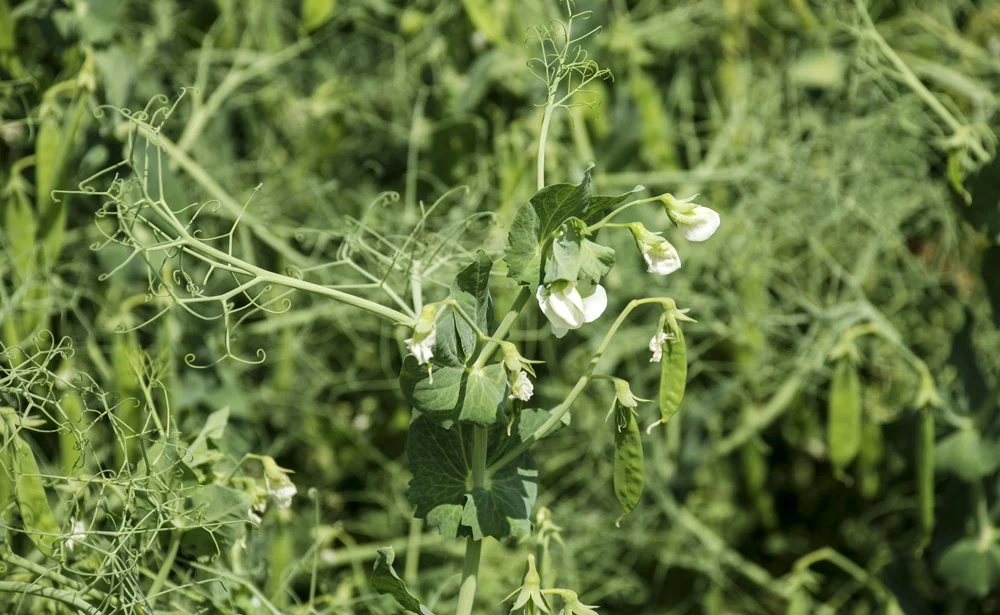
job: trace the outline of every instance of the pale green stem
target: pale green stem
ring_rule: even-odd
[[[478,575],[482,546],[482,541],[467,537],[466,552],[456,615],[472,615],[478,580]],[[486,487],[486,468],[488,433],[488,428],[480,425],[475,425],[473,434],[471,478],[473,489]]]
[[[537,159],[537,190],[541,190],[545,185],[545,151],[552,113],[554,109],[554,90],[550,90],[543,114],[543,118],[540,132]]]
[[[619,214],[632,207],[643,204],[660,200],[659,196],[653,197],[629,202],[619,207],[610,213],[598,222],[588,227],[588,232],[593,232],[607,226],[610,226],[610,221]]]
[[[590,362],[585,372],[578,380],[564,401],[552,409],[550,418],[543,423],[540,427],[488,468],[487,475],[491,477],[498,471],[526,451],[536,442],[544,437],[562,418],[571,408],[575,401],[594,377],[594,371],[614,335],[623,323],[632,310],[642,305],[654,303],[661,303],[667,308],[674,307],[674,301],[668,298],[647,298],[631,301],[614,322]]]
[[[181,531],[174,531],[171,540],[166,556],[155,578],[147,591],[146,598],[150,607],[154,606],[161,589],[166,581],[173,566],[180,545],[181,535]]]
[[[880,49],[901,74],[904,82],[945,122],[954,133],[960,133],[964,128],[961,122],[953,116],[949,110],[934,96],[880,34],[865,7],[863,0],[855,0],[856,5],[870,31],[870,35]],[[970,146],[981,160],[988,160],[992,157],[977,141],[970,141]]]
[[[6,581],[0,581],[0,593],[8,593],[38,596],[66,604],[87,615],[105,615],[102,611],[91,605],[79,597],[76,592],[48,587],[34,584]]]
[[[498,340],[502,340],[512,326],[516,318],[525,305],[531,293],[529,287],[525,286],[521,288],[510,309],[501,322],[492,338],[486,343],[472,369],[481,369],[499,346]]]

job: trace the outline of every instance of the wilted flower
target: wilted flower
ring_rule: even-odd
[[[681,262],[678,254],[673,245],[656,233],[649,231],[640,223],[634,223],[629,225],[637,246],[647,265],[648,272],[666,275],[675,271],[681,267]]]
[[[70,518],[71,526],[71,536],[66,540],[65,545],[68,550],[72,551],[77,543],[81,543],[86,537],[86,529],[83,522],[75,520],[75,518]]]
[[[697,195],[681,200],[676,199],[671,195],[665,195],[663,199],[668,215],[673,223],[678,227],[684,237],[690,241],[701,242],[710,238],[720,226],[721,219],[718,213],[710,208],[695,204],[693,200]]]
[[[273,457],[260,457],[265,473],[265,480],[267,487],[267,494],[275,498],[277,508],[281,510],[287,509],[291,506],[292,498],[297,494],[297,489],[288,476],[288,471],[278,466]]]
[[[528,401],[531,397],[533,393],[533,384],[530,380],[526,372],[522,370],[517,372],[514,376],[511,385],[511,390],[510,399],[517,399],[523,401]]]
[[[639,398],[633,394],[627,381],[619,378],[614,378],[613,381],[615,386],[616,400],[618,403],[627,408],[636,408],[639,402],[648,402],[648,399]]]
[[[297,494],[297,489],[293,483],[287,482],[268,489],[268,494],[275,498],[276,502],[276,507],[280,510],[286,510],[291,506],[292,498]]]
[[[536,376],[534,369],[531,364],[542,363],[545,361],[533,360],[527,359],[520,354],[514,344],[506,341],[501,341],[500,346],[504,359],[503,359],[506,369],[512,374],[519,372],[523,369],[533,376]]]
[[[250,521],[256,525],[260,525],[262,521],[262,518],[267,508],[267,504],[265,500],[262,500],[251,507],[248,512],[248,517]]]
[[[520,591],[516,590],[512,594],[508,595],[505,601],[511,599],[516,593],[517,597],[510,613],[524,608],[526,612],[531,613],[537,608],[540,612],[549,613],[549,608],[544,599],[541,593],[540,584],[540,576],[536,569],[534,555],[528,554],[528,570],[524,578]]]
[[[563,337],[568,330],[580,328],[584,324],[592,322],[602,315],[607,306],[607,297],[605,289],[598,284],[560,281],[549,285],[539,285],[536,295],[541,309],[552,325],[552,333],[559,338]]]
[[[427,364],[433,356],[433,346],[436,340],[436,318],[437,304],[429,304],[423,308],[415,326],[413,337],[405,340],[411,352],[416,358],[420,365]]]
[[[663,346],[670,338],[668,334],[661,330],[650,339],[649,348],[652,353],[652,356],[649,362],[660,362],[662,358]]]

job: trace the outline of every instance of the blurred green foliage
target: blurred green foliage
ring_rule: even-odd
[[[411,519],[404,448],[410,413],[397,384],[406,333],[345,305],[297,293],[285,310],[255,311],[235,329],[177,310],[160,313],[145,264],[102,235],[101,198],[76,187],[123,160],[105,179],[151,168],[147,186],[173,204],[210,203],[199,218],[203,236],[223,235],[240,218],[230,243],[243,260],[326,285],[348,286],[388,305],[419,287],[428,300],[443,298],[454,275],[480,247],[497,257],[516,209],[534,193],[534,152],[545,89],[524,66],[532,52],[526,29],[559,16],[555,2],[339,0],[270,1],[0,0],[0,406],[3,411],[0,488],[0,606],[11,613],[395,613],[395,603],[374,593],[367,578],[380,548],[392,545],[407,585],[436,612],[448,612],[457,594],[461,551]],[[619,263],[605,281],[613,314],[638,294],[667,294],[699,321],[687,327],[688,385],[679,414],[645,438],[645,495],[634,512],[615,528],[614,438],[605,418],[612,392],[595,387],[573,407],[572,423],[539,447],[539,504],[545,511],[531,538],[484,546],[480,604],[495,605],[519,584],[527,553],[547,558],[542,583],[571,586],[604,613],[883,613],[899,606],[904,613],[1000,613],[1000,484],[1000,245],[1000,163],[987,157],[1000,119],[1000,6],[993,0],[873,1],[870,24],[855,3],[799,0],[577,1],[604,30],[586,49],[616,76],[593,85],[593,102],[554,116],[547,157],[549,181],[578,181],[593,161],[595,189],[614,195],[644,184],[650,193],[695,194],[724,216],[715,240],[684,253],[684,268],[664,279],[648,275],[627,234],[609,236]],[[512,337],[539,360],[536,399],[550,407],[563,399],[609,325],[608,316],[554,344],[537,312]],[[629,379],[637,396],[654,397],[660,373],[644,350],[656,319],[626,324],[603,359],[606,373]],[[128,146],[130,117],[152,100],[159,129]],[[833,431],[857,442],[831,441],[829,425],[856,386],[862,402]],[[651,209],[634,217],[655,231],[668,223]],[[289,508],[279,507],[286,480],[299,488]],[[493,294],[506,307],[517,292],[512,283]],[[652,404],[638,407],[641,425],[659,418]],[[926,88],[921,94],[886,49]],[[268,502],[259,527],[246,521]]]

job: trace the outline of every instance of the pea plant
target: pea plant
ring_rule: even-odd
[[[682,267],[678,250],[661,232],[621,218],[633,207],[646,206],[662,209],[663,225],[692,242],[707,241],[720,225],[720,215],[694,199],[666,194],[644,197],[642,185],[621,194],[594,194],[591,164],[574,184],[547,182],[546,141],[554,115],[565,109],[594,104],[589,86],[612,75],[589,58],[584,44],[601,30],[580,28],[589,13],[576,13],[569,3],[563,20],[532,29],[530,38],[540,51],[527,67],[545,86],[537,142],[536,193],[518,208],[509,226],[502,256],[478,250],[442,291],[430,283],[430,273],[447,261],[432,250],[420,258],[405,250],[379,251],[391,241],[359,221],[357,231],[375,242],[347,241],[333,264],[301,266],[296,253],[250,214],[253,195],[240,205],[227,198],[179,204],[171,196],[167,163],[188,164],[183,144],[174,143],[161,130],[186,93],[172,102],[161,96],[140,111],[109,108],[129,131],[126,159],[83,181],[78,190],[57,193],[102,199],[96,223],[106,239],[92,248],[126,250],[126,257],[103,280],[134,263],[144,263],[149,287],[143,303],[150,314],[118,327],[126,334],[176,311],[207,321],[222,321],[224,334],[214,363],[188,353],[184,362],[197,369],[226,359],[254,364],[266,360],[263,348],[253,357],[241,356],[236,342],[241,325],[263,314],[288,311],[293,293],[302,292],[344,303],[382,318],[407,334],[398,385],[412,410],[406,449],[412,477],[408,497],[416,516],[448,538],[465,541],[465,551],[456,614],[474,613],[483,542],[520,537],[548,524],[544,511],[534,514],[538,483],[533,447],[567,424],[577,401],[592,385],[612,387],[615,399],[607,414],[614,447],[613,490],[622,508],[619,524],[640,504],[644,483],[642,439],[679,410],[688,376],[683,323],[694,321],[671,297],[636,297],[616,316],[569,394],[549,408],[534,397],[537,362],[509,338],[520,318],[537,307],[546,318],[553,336],[561,338],[602,318],[609,302],[602,280],[615,267],[616,251],[601,241],[606,234],[628,231],[650,274],[667,276]],[[660,311],[658,325],[649,332],[650,361],[661,363],[657,416],[640,416],[641,402],[626,380],[599,372],[600,360],[631,313],[646,307]],[[592,615],[596,607],[583,604],[574,590],[545,584],[547,559],[529,556],[521,587],[510,593],[511,612],[548,613],[558,606],[565,615]],[[380,549],[370,581],[375,590],[392,596],[404,610],[426,615],[431,612],[393,571],[393,549]],[[260,488],[286,508],[296,491],[291,479],[271,458],[248,455],[244,462],[261,462],[266,472]],[[288,260],[282,273],[257,266],[235,232],[241,223]],[[314,271],[342,266],[365,279],[361,284],[325,284],[310,280]],[[228,232],[207,237],[197,226],[203,214],[221,212],[233,220]],[[510,306],[500,315],[492,298],[498,284],[518,289]],[[197,442],[203,454],[227,417],[216,417]],[[250,522],[258,523],[266,508],[260,498],[243,501]],[[410,287],[409,301],[386,280],[400,275]],[[452,191],[421,212],[420,223],[458,191]],[[382,291],[391,305],[362,296],[361,288]],[[388,273],[382,276],[363,267],[366,258],[381,264]],[[156,428],[170,435],[169,420]],[[403,245],[418,241],[414,230]],[[231,484],[236,469],[220,484]],[[395,202],[390,194],[378,202]]]

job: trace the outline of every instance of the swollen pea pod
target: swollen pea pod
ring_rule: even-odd
[[[935,522],[934,499],[934,454],[935,440],[933,411],[930,407],[926,407],[921,410],[920,422],[917,431],[917,439],[916,480],[918,489],[919,515],[922,532],[922,543],[925,547],[929,542],[933,532]]]
[[[616,521],[616,528],[624,518],[632,513],[640,501],[644,486],[644,463],[643,450],[635,410],[617,403],[615,413],[614,491],[623,509],[623,513]]]
[[[863,498],[870,499],[878,493],[880,480],[878,466],[884,456],[884,445],[881,425],[873,421],[864,422],[862,430],[861,447],[858,456],[859,490]]]
[[[55,543],[61,532],[49,505],[39,469],[30,447],[18,433],[17,426],[18,420],[14,410],[10,408],[2,408],[0,412],[0,431],[2,431],[2,446],[0,446],[0,461],[11,472],[14,484],[14,495],[24,527],[28,536],[42,554],[48,557],[53,557],[55,553]]]
[[[685,392],[687,376],[687,363],[685,339],[682,331],[676,321],[671,321],[668,327],[671,337],[664,343],[661,364],[661,371],[659,397],[660,421],[649,426],[647,433],[657,424],[666,423],[678,411]]]
[[[860,448],[862,433],[862,401],[860,379],[857,368],[850,359],[845,357],[838,360],[834,368],[829,394],[827,434],[829,457],[832,464],[837,471],[843,471],[856,457]]]

